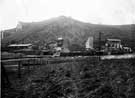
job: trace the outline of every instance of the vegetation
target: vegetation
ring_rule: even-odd
[[[12,87],[15,89],[10,90],[5,94],[5,98],[134,98],[135,96],[135,65],[135,59],[119,60],[108,60],[97,62],[91,62],[89,58],[84,60],[79,62],[79,61],[70,62],[58,64],[50,64],[42,66],[36,66],[29,74],[25,74],[21,80],[20,82],[20,79],[10,79],[13,83]]]

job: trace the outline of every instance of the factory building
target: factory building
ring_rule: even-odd
[[[106,47],[110,48],[121,49],[122,48],[121,41],[120,39],[107,39],[107,41],[105,45]]]

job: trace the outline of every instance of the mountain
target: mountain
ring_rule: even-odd
[[[55,40],[59,37],[63,37],[64,39],[64,43],[65,47],[67,47],[71,50],[84,48],[85,43],[88,38],[88,37],[93,36],[94,38],[94,47],[97,47],[98,44],[99,32],[103,33],[101,35],[102,41],[105,41],[105,39],[110,38],[116,38],[121,39],[123,44],[127,46],[134,47],[135,47],[135,45],[133,44],[135,41],[135,24],[127,25],[102,25],[96,24],[86,23],[73,19],[70,17],[61,16],[59,17],[58,17],[43,21],[39,22],[33,22],[29,23],[19,22],[19,23],[16,28],[14,28],[10,30],[6,30],[7,33],[8,31],[8,36],[7,36],[3,39],[2,40],[2,46],[13,43],[34,43],[39,42],[40,45],[42,45],[45,43],[47,43]]]

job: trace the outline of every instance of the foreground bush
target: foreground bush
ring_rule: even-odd
[[[27,79],[20,89],[23,90],[17,97],[24,98],[135,98],[135,61],[133,60],[113,60],[96,62],[91,63],[91,61],[85,61],[85,60],[82,62],[72,62],[68,63],[56,64],[41,66],[33,71],[29,77],[27,77]]]

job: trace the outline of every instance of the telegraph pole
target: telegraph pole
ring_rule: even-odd
[[[99,53],[101,49],[101,37],[102,33],[100,31],[99,33],[99,47],[98,45],[99,49]]]
[[[134,48],[134,39],[135,35],[134,32],[135,34],[134,24],[132,24],[131,26],[131,30],[132,40],[131,38],[132,43],[131,43],[133,50]]]

